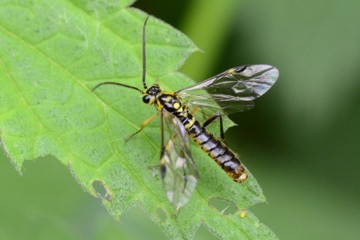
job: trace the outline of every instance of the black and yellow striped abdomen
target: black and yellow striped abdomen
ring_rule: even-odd
[[[177,98],[175,94],[162,94],[158,99],[157,106],[158,110],[165,110],[167,111],[176,117],[181,121],[189,135],[201,148],[205,152],[215,161],[233,180],[240,183],[246,180],[247,176],[245,169],[242,165],[236,154],[231,151],[221,140],[215,137],[204,127],[200,124],[184,105],[182,105],[178,98]]]
[[[247,175],[244,168],[235,153],[234,153],[220,140],[212,135],[206,128],[201,126],[199,122],[195,120],[190,128],[186,128],[189,135],[201,148],[205,152],[214,160],[215,160],[218,165],[235,181],[240,183],[246,180]]]

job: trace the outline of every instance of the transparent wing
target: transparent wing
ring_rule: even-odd
[[[178,209],[185,205],[189,200],[196,186],[198,178],[198,173],[191,156],[189,140],[188,135],[181,121],[164,111],[163,114],[166,125],[165,131],[169,132],[168,138],[165,142],[165,149],[161,157],[160,163],[161,167],[161,173],[164,187],[168,200]]]
[[[193,86],[177,91],[177,93],[183,100],[191,105],[198,105],[208,107],[218,108],[223,110],[228,113],[250,110],[255,106],[253,100],[261,96],[271,88],[278,78],[280,72],[275,67],[268,65],[243,65],[228,70],[213,77],[203,81]],[[215,101],[218,105],[214,104],[214,99]]]

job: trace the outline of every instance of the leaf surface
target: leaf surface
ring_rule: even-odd
[[[248,181],[241,185],[232,182],[212,160],[196,146],[192,145],[193,155],[201,177],[196,191],[187,205],[181,209],[176,219],[172,216],[174,209],[167,201],[158,172],[147,166],[158,165],[160,140],[159,121],[155,120],[140,133],[125,144],[124,139],[138,129],[143,120],[155,113],[155,109],[143,104],[139,93],[126,88],[102,87],[94,93],[90,90],[98,83],[105,81],[117,81],[141,88],[142,56],[142,28],[146,14],[136,9],[128,7],[133,1],[104,0],[100,1],[67,1],[63,0],[13,1],[1,0],[0,5],[0,128],[2,147],[20,173],[24,161],[51,154],[67,166],[82,187],[93,196],[101,198],[108,211],[117,218],[126,210],[134,206],[140,206],[148,216],[161,227],[170,239],[189,239],[193,237],[197,228],[202,224],[216,235],[224,239],[276,239],[275,235],[249,212],[245,218],[240,217],[239,212],[265,200],[260,187],[251,174]],[[151,16],[147,28],[147,85],[157,82],[170,91],[177,90],[194,83],[176,70],[197,48],[185,35]],[[227,200],[236,204],[238,211],[230,215],[223,214],[209,204],[209,200],[215,197]]]

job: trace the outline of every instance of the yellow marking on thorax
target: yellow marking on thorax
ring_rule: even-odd
[[[169,103],[171,100],[172,99],[171,96],[167,96],[165,100],[165,102]]]
[[[156,109],[160,111],[161,110],[165,107],[161,104],[161,102],[160,101],[156,101]]]
[[[174,109],[179,110],[177,111],[182,112],[181,104],[179,102],[175,102],[173,105]]]

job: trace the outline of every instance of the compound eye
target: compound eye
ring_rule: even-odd
[[[148,104],[150,102],[151,98],[151,96],[147,95],[145,96],[144,96],[142,100],[143,100],[144,103]]]

